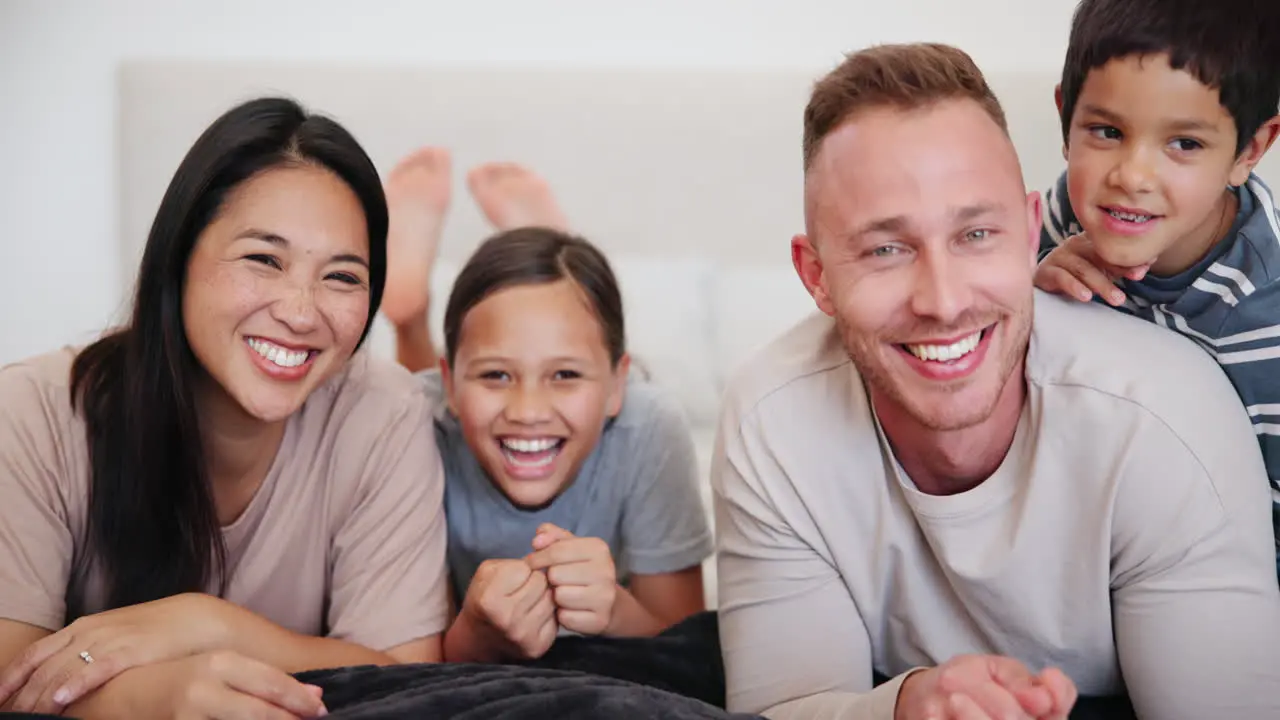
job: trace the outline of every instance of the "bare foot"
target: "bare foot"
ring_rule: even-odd
[[[448,149],[437,147],[423,147],[404,157],[390,172],[384,187],[389,211],[389,228],[387,246],[387,275],[381,310],[392,323],[398,326],[424,320],[429,297],[429,282],[451,195],[451,157]]]
[[[529,226],[547,227],[568,232],[568,224],[547,182],[533,171],[515,163],[489,163],[472,168],[467,177],[469,188],[488,220],[500,231]]]

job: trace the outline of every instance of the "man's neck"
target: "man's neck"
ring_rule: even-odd
[[[261,485],[274,461],[284,436],[285,422],[266,423],[251,416],[210,378],[204,378],[199,391],[200,425],[205,462],[220,524],[228,525],[242,513]]]
[[[896,458],[909,478],[921,492],[932,495],[953,495],[972,489],[992,475],[1004,460],[1013,442],[1022,412],[1026,393],[1023,366],[1020,362],[1003,389],[990,416],[979,424],[959,430],[941,431],[925,427],[896,405],[872,389],[871,398],[878,419]]]

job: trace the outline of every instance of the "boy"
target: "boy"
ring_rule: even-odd
[[[1280,528],[1280,218],[1270,190],[1252,171],[1280,133],[1280,1],[1252,0],[1227,9],[1203,0],[1082,0],[1075,13],[1062,78],[1054,93],[1062,123],[1067,170],[1046,196],[1036,283],[1041,289],[1091,301],[1095,295],[1112,306],[1181,333],[1197,342],[1217,359],[1246,404],[1272,480],[1273,522]],[[1277,541],[1277,572],[1280,576],[1280,545]]]

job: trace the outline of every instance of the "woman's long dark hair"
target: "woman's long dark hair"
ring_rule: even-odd
[[[195,397],[195,382],[202,371],[190,348],[183,323],[182,302],[188,261],[199,235],[214,219],[229,191],[250,178],[272,167],[310,165],[331,170],[351,188],[363,206],[368,231],[371,298],[362,344],[380,304],[386,272],[387,207],[377,169],[352,135],[332,120],[308,113],[291,99],[263,98],[241,104],[224,113],[199,137],[178,168],[158,208],[142,258],[131,319],[127,324],[84,349],[73,362],[70,396],[86,421],[91,470],[86,552],[77,558],[77,576],[84,577],[90,563],[97,563],[105,583],[107,609],[140,603],[184,592],[223,591],[226,582],[225,551],[208,480]],[[73,604],[69,609],[72,618],[86,610]]]

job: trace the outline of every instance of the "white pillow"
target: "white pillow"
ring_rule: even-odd
[[[615,254],[610,260],[620,285],[623,298],[628,347],[632,358],[632,372],[642,372],[679,402],[691,423],[696,425],[713,423],[719,411],[719,388],[716,378],[713,327],[709,311],[710,285],[713,275],[709,261],[693,258],[658,259]]]
[[[722,267],[714,282],[713,316],[714,320],[717,378],[721,388],[735,368],[758,350],[810,314],[817,311],[813,300],[790,264],[769,262]]]

